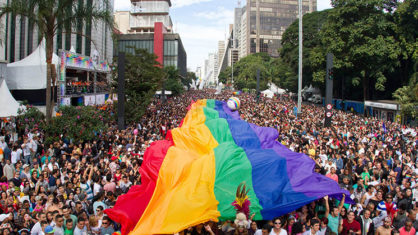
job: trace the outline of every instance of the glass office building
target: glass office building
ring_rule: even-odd
[[[247,0],[247,5],[243,8],[246,10],[242,13],[246,15],[238,18],[242,19],[246,19],[246,25],[245,23],[246,30],[241,30],[241,33],[245,33],[247,34],[240,37],[246,37],[246,51],[243,53],[249,54],[261,52],[265,52],[274,57],[278,57],[279,55],[278,50],[281,46],[282,35],[289,25],[293,23],[298,17],[298,0]],[[317,0],[302,0],[302,8],[303,14],[316,11],[317,5]],[[244,54],[239,57],[245,56]]]
[[[179,71],[182,76],[186,76],[187,72],[187,56],[180,37],[178,34],[173,34],[169,33],[164,35],[163,50],[163,66],[175,66]],[[117,50],[119,51],[115,51],[115,55],[119,52],[133,53],[136,48],[146,49],[150,53],[155,53],[154,34],[126,34],[124,35],[119,35]]]

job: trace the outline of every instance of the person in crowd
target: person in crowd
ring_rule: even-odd
[[[119,225],[114,223],[104,214],[105,209],[114,206],[118,197],[126,193],[133,187],[141,184],[140,169],[146,149],[154,142],[169,136],[170,130],[180,125],[190,103],[203,98],[225,100],[233,95],[229,90],[217,95],[209,90],[196,91],[191,90],[180,95],[168,98],[164,103],[158,98],[153,99],[142,118],[133,123],[129,123],[126,130],[118,130],[116,122],[110,121],[106,130],[99,131],[92,140],[72,139],[64,132],[54,140],[45,138],[45,132],[39,128],[32,128],[18,120],[15,124],[17,138],[12,137],[10,125],[0,125],[0,147],[3,157],[0,161],[2,177],[0,177],[0,211],[5,214],[9,213],[13,218],[4,222],[11,228],[4,228],[4,232],[40,234],[45,233],[46,226],[50,225],[56,234],[91,233],[110,234],[121,229]],[[324,114],[323,107],[303,103],[303,112],[296,116],[292,111],[296,104],[290,97],[276,96],[271,99],[263,97],[257,100],[250,94],[244,93],[238,96],[242,103],[239,111],[241,119],[260,126],[273,128],[278,131],[277,141],[296,152],[303,152],[316,163],[313,171],[327,176],[349,191],[358,203],[350,206],[334,199],[321,199],[280,217],[280,229],[273,222],[255,221],[247,232],[251,234],[287,233],[300,235],[307,231],[313,231],[311,222],[320,219],[320,228],[318,232],[322,235],[345,233],[344,221],[351,221],[351,212],[355,212],[356,219],[360,224],[361,235],[370,235],[378,230],[383,234],[393,226],[399,234],[412,233],[412,229],[418,230],[416,215],[418,195],[417,173],[418,169],[417,127],[404,126],[394,122],[384,121],[371,117],[364,117],[351,112],[335,110],[332,128],[323,127]],[[217,235],[240,233],[234,224],[221,221],[219,232],[216,225],[210,228]],[[385,218],[389,216],[391,221],[387,229]],[[210,233],[203,224],[202,231],[206,234]],[[111,115],[112,107],[106,111]],[[409,229],[409,219],[413,227]],[[79,224],[78,218],[84,218]],[[61,217],[64,221],[60,227]]]

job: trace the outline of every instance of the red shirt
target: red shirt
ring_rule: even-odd
[[[414,227],[411,227],[410,231],[408,231],[410,232],[406,231],[405,227],[403,227],[399,229],[400,235],[415,235],[416,230],[415,229]]]
[[[353,220],[350,224],[347,219],[344,219],[343,222],[343,229],[341,233],[341,235],[349,235],[349,231],[352,230],[353,232],[357,232],[357,231],[361,230],[361,228],[360,223],[355,220]]]

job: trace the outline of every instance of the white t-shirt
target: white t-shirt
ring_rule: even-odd
[[[287,231],[285,229],[281,228],[280,233],[278,234],[274,232],[274,229],[272,229],[269,235],[287,235]]]
[[[31,235],[39,235],[43,234],[41,224],[40,226],[40,222],[38,222],[32,227],[31,231]]]
[[[20,160],[20,156],[18,155],[17,151],[13,151],[11,154],[11,162],[12,164],[16,164],[17,161]]]
[[[25,145],[24,143],[23,152],[24,156],[27,156],[31,154],[30,149],[32,147],[30,143],[26,143]]]

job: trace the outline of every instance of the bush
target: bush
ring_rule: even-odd
[[[97,135],[99,135],[108,128],[109,123],[114,120],[114,116],[112,110],[102,110],[97,107],[89,106],[85,107],[77,106],[78,107],[70,106],[62,106],[58,111],[59,115],[53,118],[50,125],[44,127],[47,136],[49,137],[45,139],[45,144],[48,145],[60,139],[61,135],[77,143],[94,140]]]
[[[44,127],[45,123],[45,115],[40,111],[36,108],[32,106],[26,106],[26,110],[20,109],[19,108],[18,114],[17,118],[16,116],[17,129],[19,133],[25,133],[26,130],[38,129],[42,129]]]

